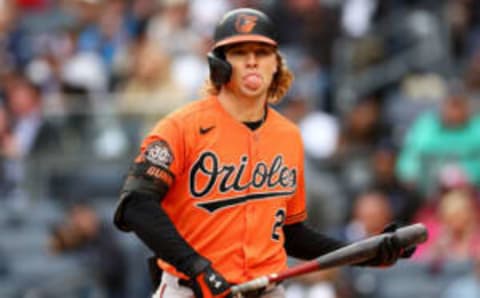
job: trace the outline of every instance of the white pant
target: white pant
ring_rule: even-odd
[[[178,284],[178,278],[164,271],[162,275],[161,283],[154,294],[153,294],[152,298],[194,298],[194,294],[192,290],[186,286],[182,286]],[[283,286],[279,285],[266,291],[261,297],[264,298],[285,298],[285,292]]]

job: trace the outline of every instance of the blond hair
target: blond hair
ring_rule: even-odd
[[[273,77],[267,93],[267,99],[268,103],[275,104],[279,103],[288,91],[293,81],[294,77],[293,73],[289,70],[284,57],[279,53],[281,52],[276,51],[277,65],[278,63],[277,70]],[[222,86],[218,86],[213,83],[210,78],[208,78],[202,88],[202,94],[206,96],[215,96],[219,94]]]

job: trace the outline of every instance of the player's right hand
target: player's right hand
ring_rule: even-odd
[[[207,266],[205,269],[192,280],[192,288],[194,292],[196,298],[228,297],[232,297],[230,294],[230,285],[221,274],[215,271],[211,266]]]
[[[416,250],[416,246],[414,246],[405,250],[401,245],[399,240],[394,233],[398,227],[396,223],[389,223],[383,230],[381,234],[385,235],[380,245],[376,256],[370,260],[369,260],[358,265],[364,266],[383,267],[387,267],[391,266],[395,264],[399,258],[410,258]]]

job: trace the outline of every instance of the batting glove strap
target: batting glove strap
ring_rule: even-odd
[[[224,297],[231,297],[229,294],[230,285],[225,279],[222,275],[217,272],[209,265],[205,270],[198,275],[195,279],[192,279],[192,285],[191,287],[194,293],[196,298],[201,298]]]

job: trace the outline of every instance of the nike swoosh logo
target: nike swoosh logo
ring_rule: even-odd
[[[206,128],[202,127],[201,126],[199,131],[201,135],[206,134],[211,131],[211,130],[215,128],[215,126],[211,126],[210,127],[206,127]]]

